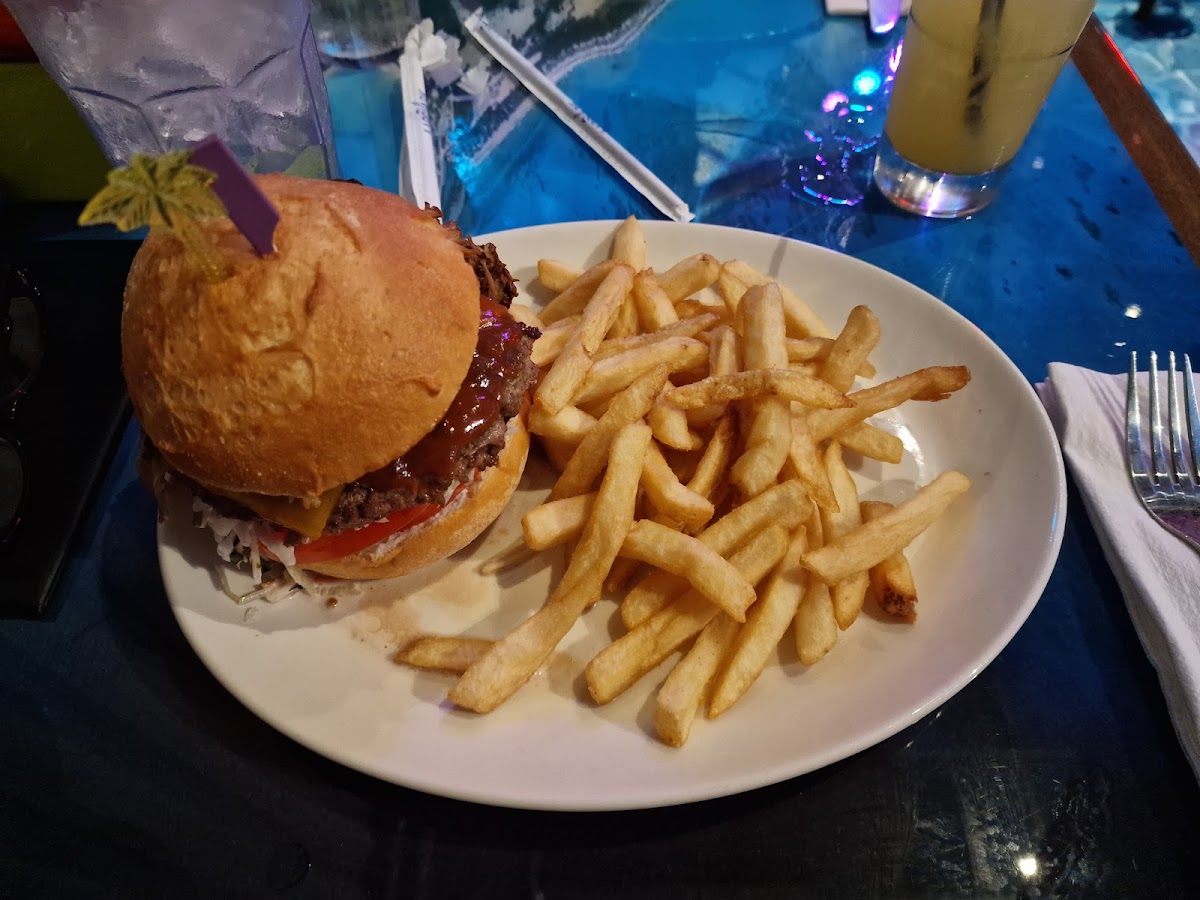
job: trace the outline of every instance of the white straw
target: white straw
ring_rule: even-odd
[[[488,25],[481,12],[477,10],[464,22],[464,26],[482,46],[593,150],[666,216],[680,222],[691,221],[694,217],[685,202],[588,116],[514,48]]]
[[[400,162],[399,181],[400,193],[410,199],[420,208],[427,204],[441,209],[440,186],[436,166],[432,133],[429,121],[425,80],[418,49],[419,26],[414,26],[406,38],[403,51],[398,62],[400,71],[403,108],[403,145]]]

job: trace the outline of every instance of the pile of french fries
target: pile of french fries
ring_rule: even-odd
[[[448,696],[459,707],[483,713],[497,708],[533,675],[586,610],[607,595],[618,597],[624,632],[586,664],[586,683],[595,704],[607,704],[678,651],[685,651],[657,692],[655,726],[659,738],[671,747],[684,745],[698,710],[713,719],[736,703],[762,673],[777,645],[791,631],[800,662],[812,666],[831,650],[871,596],[885,614],[914,622],[918,598],[904,549],[971,485],[963,474],[946,471],[898,506],[860,500],[843,451],[895,464],[902,459],[901,441],[866,420],[907,401],[940,401],[969,383],[969,370],[960,366],[927,368],[854,391],[856,378],[876,375],[868,357],[880,339],[879,321],[867,306],[856,306],[836,336],[800,297],[739,259],[721,263],[707,253],[688,257],[661,274],[646,267],[646,238],[632,216],[614,234],[610,258],[582,272],[554,260],[539,261],[539,281],[557,295],[536,316],[528,309],[521,314],[544,330],[532,352],[543,370],[527,422],[560,474],[546,502],[523,517],[524,543],[488,563],[493,572],[551,548],[566,547],[570,557],[564,575],[540,610],[499,640],[428,636],[407,645],[397,658],[408,665],[460,673]],[[705,302],[706,288],[715,288],[721,302]]]

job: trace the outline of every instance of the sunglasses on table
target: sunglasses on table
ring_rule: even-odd
[[[0,546],[10,538],[19,524],[28,495],[28,473],[17,431],[17,412],[21,402],[28,392],[41,365],[44,348],[44,337],[36,292],[23,271],[7,265],[0,269]]]

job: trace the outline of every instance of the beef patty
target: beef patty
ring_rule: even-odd
[[[358,527],[402,509],[419,504],[443,505],[448,490],[473,478],[475,472],[495,465],[505,444],[508,421],[519,413],[525,396],[538,373],[529,355],[538,330],[514,321],[504,308],[483,300],[480,337],[468,374],[446,414],[431,433],[402,457],[348,485],[331,513],[325,529],[331,532]]]

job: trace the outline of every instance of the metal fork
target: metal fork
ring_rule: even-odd
[[[1150,429],[1149,456],[1145,449],[1137,386],[1137,355],[1135,351],[1131,354],[1127,394],[1126,427],[1126,453],[1133,486],[1144,506],[1161,525],[1200,552],[1200,419],[1190,358],[1183,355],[1184,395],[1182,413],[1176,386],[1176,361],[1174,351],[1168,354],[1167,427],[1170,456],[1166,451],[1158,377],[1157,353],[1149,352],[1149,417]]]

